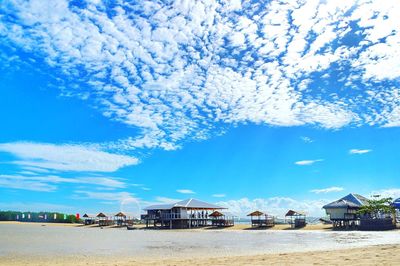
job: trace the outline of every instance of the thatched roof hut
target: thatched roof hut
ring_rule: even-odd
[[[212,226],[223,227],[233,226],[234,224],[234,215],[230,213],[226,212],[223,212],[216,210],[210,214],[209,217],[211,218],[212,222]]]
[[[306,226],[306,213],[293,210],[289,210],[286,214],[285,217],[289,217],[290,218],[289,223],[289,225],[290,223],[292,228],[300,228]]]
[[[273,216],[270,216],[266,213],[257,210],[252,212],[247,215],[251,217],[251,226],[254,227],[273,227],[275,224],[275,220]]]

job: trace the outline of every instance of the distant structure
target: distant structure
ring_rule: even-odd
[[[153,226],[174,229],[192,228],[194,227],[207,226],[211,224],[211,218],[216,219],[210,216],[211,213],[217,210],[222,210],[226,208],[191,198],[174,203],[168,204],[162,204],[149,206],[144,209],[147,213],[141,217],[146,223],[146,227]]]
[[[95,215],[91,214],[85,213],[82,217],[84,221],[84,224],[87,225],[95,224],[96,223],[96,219]]]
[[[213,212],[208,216],[211,218],[211,225],[214,227],[227,227],[234,226],[234,220],[235,216],[233,214],[226,212],[222,212],[217,210]]]
[[[358,213],[357,213],[359,209],[363,206],[368,204],[368,199],[358,194],[352,194],[352,193],[340,199],[323,206],[326,212],[330,217],[334,228],[357,228],[359,225],[360,217]]]
[[[303,212],[296,211],[292,210],[290,210],[286,213],[285,218],[289,218],[289,223],[293,229],[305,227],[307,223],[306,220],[306,214]]]
[[[269,215],[263,212],[257,210],[252,212],[247,215],[251,217],[251,226],[254,228],[262,228],[273,227],[275,224],[275,220],[273,216],[269,216]]]
[[[400,198],[399,198],[395,200],[394,199],[393,206],[396,210],[396,222],[400,222]]]

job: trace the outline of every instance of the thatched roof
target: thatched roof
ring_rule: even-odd
[[[100,217],[103,218],[108,216],[103,213],[101,211],[99,214],[98,213],[96,217]]]
[[[215,217],[213,218],[220,217],[235,217],[235,215],[231,214],[233,213],[227,212],[216,211],[212,212],[209,216],[210,217]]]
[[[196,210],[209,210],[226,209],[226,208],[216,205],[202,201],[195,199],[191,198],[189,199],[184,200],[174,203],[168,204],[164,204],[152,205],[145,208],[144,210],[167,210],[171,209],[175,207],[179,207]]]
[[[325,209],[342,208],[359,208],[364,205],[368,205],[368,199],[358,194],[353,194],[351,193],[346,196],[336,201],[330,203],[322,207]]]
[[[113,216],[118,217],[126,217],[126,215],[124,213],[120,212],[119,212]]]
[[[292,210],[289,210],[286,214],[285,216],[304,216],[307,215],[303,212],[296,211]]]
[[[220,217],[225,215],[221,212],[219,211],[215,211],[213,212],[208,216],[211,217]]]
[[[264,215],[264,213],[260,211],[256,210],[257,211],[254,211],[251,213],[246,216],[260,216]]]

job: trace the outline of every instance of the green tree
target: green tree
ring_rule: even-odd
[[[393,215],[394,212],[395,214],[395,209],[392,205],[392,203],[393,199],[389,197],[387,198],[380,198],[380,196],[374,196],[374,199],[368,200],[368,204],[362,206],[359,210],[359,214],[364,215],[370,216],[372,218],[378,218],[382,217],[382,215],[388,214]]]

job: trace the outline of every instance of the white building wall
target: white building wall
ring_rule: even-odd
[[[329,216],[330,214],[330,218],[333,219],[344,219],[344,214],[347,213],[347,209],[342,208],[339,208],[335,209],[327,209],[326,211]]]

